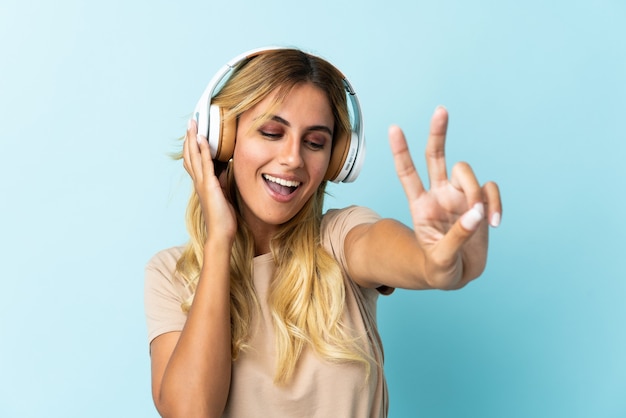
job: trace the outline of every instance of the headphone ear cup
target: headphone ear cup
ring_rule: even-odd
[[[236,139],[237,127],[237,122],[236,118],[226,119],[224,110],[220,108],[221,112],[221,118],[220,118],[222,125],[221,127],[222,135],[220,152],[217,157],[218,160],[224,162],[228,162],[233,156]]]
[[[337,141],[332,150],[331,159],[326,173],[325,180],[330,180],[336,183],[343,182],[347,183],[352,182],[358,177],[362,167],[365,153],[365,144],[364,139],[356,132],[352,131],[342,139]]]
[[[354,182],[360,173],[365,159],[366,149],[365,138],[353,131],[351,134],[351,140],[347,158],[349,159],[349,163],[344,163],[345,177],[341,178],[341,182],[347,183]]]
[[[234,149],[237,126],[235,117],[227,120],[225,116],[225,110],[216,105],[211,105],[209,111],[209,127],[208,140],[212,155],[214,159],[224,162],[228,162],[232,158]]]
[[[336,181],[336,180],[340,173],[349,151],[352,132],[351,132],[341,138],[336,138],[332,148],[330,161],[324,180]]]

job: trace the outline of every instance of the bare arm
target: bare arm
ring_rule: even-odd
[[[227,399],[230,382],[231,360],[231,345],[229,304],[230,300],[228,279],[229,267],[228,259],[226,263],[220,261],[207,264],[203,267],[193,304],[182,332],[164,334],[156,338],[151,345],[152,377],[153,398],[160,414],[165,417],[204,417],[221,416]],[[223,260],[219,248],[211,254],[211,260]],[[209,252],[211,246],[206,246]]]
[[[391,127],[389,133],[391,149],[393,154],[397,173],[407,197],[413,223],[412,229],[390,219],[384,219],[374,224],[357,226],[347,235],[345,246],[349,272],[355,281],[366,287],[387,286],[414,289],[453,289],[461,287],[482,274],[486,265],[488,241],[488,225],[497,226],[500,222],[502,207],[498,187],[494,182],[489,182],[481,186],[467,162],[454,165],[450,179],[447,173],[445,157],[445,143],[448,119],[447,111],[443,108],[437,108],[432,118],[429,138],[426,147],[426,157],[431,190],[426,190],[415,168],[403,132],[397,127]]]
[[[236,228],[234,212],[224,196],[218,180],[214,173],[208,145],[205,138],[196,141],[196,128],[193,122],[188,131],[183,150],[184,164],[192,179],[200,200],[206,226],[210,233],[204,247],[204,261],[193,303],[182,331],[164,334],[154,339],[151,345],[152,391],[155,404],[160,414],[165,417],[220,417],[225,407],[229,392],[231,373],[230,281],[230,255]]]

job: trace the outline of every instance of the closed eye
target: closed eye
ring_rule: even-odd
[[[259,130],[259,133],[263,136],[272,139],[277,139],[281,138],[283,134],[282,133],[278,133],[261,130]]]
[[[306,140],[304,141],[307,146],[313,150],[320,150],[324,149],[325,143],[325,142],[320,143],[320,142],[313,140]]]

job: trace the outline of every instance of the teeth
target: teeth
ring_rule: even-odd
[[[300,184],[300,182],[287,180],[278,178],[265,174],[262,176],[267,180],[278,184],[282,186],[289,187],[298,187]]]

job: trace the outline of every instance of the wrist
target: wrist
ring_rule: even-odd
[[[234,237],[220,237],[212,236],[207,238],[204,244],[204,253],[205,257],[208,255],[212,255],[213,257],[217,254],[226,254],[230,257],[232,251],[232,247],[234,243]]]

